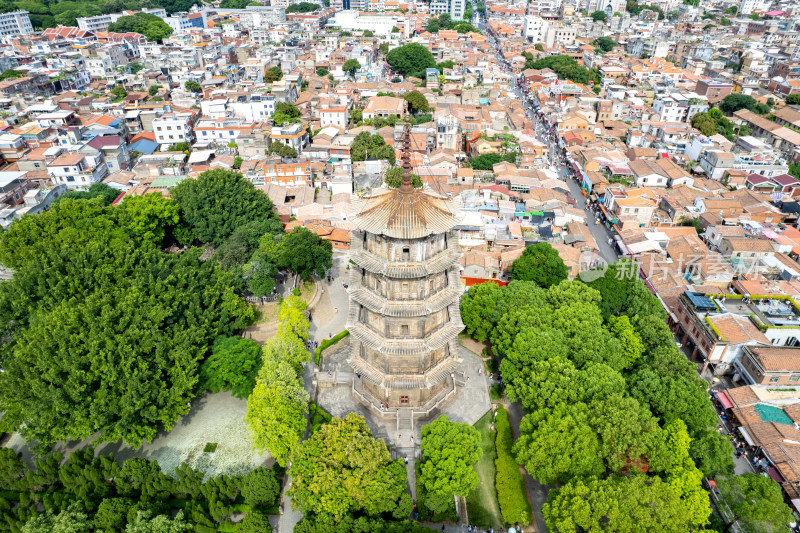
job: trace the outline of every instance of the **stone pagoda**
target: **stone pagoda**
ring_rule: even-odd
[[[351,243],[350,298],[347,328],[351,334],[349,363],[354,369],[353,393],[360,400],[387,413],[403,410],[417,416],[429,414],[431,409],[442,404],[454,395],[460,361],[457,350],[457,335],[464,328],[458,307],[461,290],[458,237],[454,229],[459,220],[460,199],[439,195],[428,187],[416,189],[411,186],[410,133],[407,125],[403,140],[403,183],[396,189],[382,187],[371,194],[353,201],[353,221],[360,230],[352,232]]]

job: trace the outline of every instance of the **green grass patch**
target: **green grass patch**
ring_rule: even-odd
[[[496,490],[503,520],[510,524],[517,523],[528,525],[531,521],[531,508],[527,498],[526,490],[523,476],[516,461],[513,456],[512,451],[514,440],[506,410],[501,405],[497,410],[497,415],[495,420],[496,436],[496,447],[497,457],[495,462],[496,472]]]
[[[324,339],[316,350],[315,353],[315,364],[318,365],[320,364],[320,358],[323,351],[329,347],[337,343],[342,339],[350,335],[348,330],[345,330],[329,339]]]
[[[419,520],[422,522],[442,522],[448,520],[454,522],[458,522],[458,517],[456,513],[454,500],[451,500],[450,504],[447,510],[441,513],[435,513],[428,509],[425,503],[427,495],[424,485],[418,482],[416,486],[417,492],[417,510],[419,514]],[[421,472],[421,461],[415,462],[416,479],[419,480]]]
[[[495,464],[496,457],[495,434],[490,427],[494,411],[490,410],[473,426],[480,432],[482,455],[476,467],[480,482],[469,494],[466,500],[470,524],[475,525],[482,529],[493,528],[498,531],[502,524],[502,520],[500,516],[500,510],[495,490],[495,477],[496,473]]]
[[[315,402],[310,402],[309,407],[309,413],[311,424],[311,434],[313,434],[320,430],[323,424],[330,422],[332,418],[331,415],[318,406]]]
[[[216,451],[218,444],[219,443],[207,443],[204,448],[204,452],[207,453],[212,453]]]

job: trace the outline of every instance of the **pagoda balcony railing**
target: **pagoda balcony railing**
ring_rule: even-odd
[[[385,275],[391,278],[400,278],[407,279],[424,277],[430,274],[442,272],[458,262],[461,254],[460,247],[455,239],[451,239],[447,246],[443,251],[424,261],[390,261],[364,249],[361,239],[353,239],[351,243],[351,260],[361,267],[371,272]]]
[[[348,290],[352,301],[376,313],[391,317],[407,317],[424,316],[438,311],[458,301],[462,291],[459,276],[458,269],[452,269],[448,274],[448,285],[426,298],[420,299],[390,299],[376,293],[361,283],[361,276],[356,272],[352,277]]]

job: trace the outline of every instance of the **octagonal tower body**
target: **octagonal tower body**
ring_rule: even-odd
[[[455,387],[453,375],[459,363],[457,352],[457,335],[464,327],[459,314],[459,298],[461,291],[458,238],[453,228],[458,224],[460,200],[440,195],[428,188],[414,189],[407,183],[398,189],[379,189],[374,194],[353,201],[353,221],[359,228],[351,237],[351,276],[348,327],[351,334],[351,352],[349,361],[358,377],[354,378],[354,389],[372,404],[382,403],[388,409],[409,407],[424,411],[450,395]]]

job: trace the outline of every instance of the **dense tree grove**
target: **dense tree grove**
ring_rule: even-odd
[[[144,35],[148,41],[155,42],[161,42],[172,34],[173,29],[158,16],[147,13],[140,12],[130,16],[124,16],[109,25],[108,31],[119,33],[135,32]]]
[[[701,485],[703,475],[714,476],[733,472],[731,443],[715,429],[716,417],[706,391],[707,384],[698,378],[695,368],[676,347],[662,305],[638,278],[635,262],[620,260],[590,282],[556,280],[551,284],[517,280],[502,288],[488,282],[471,288],[462,299],[461,310],[467,333],[480,340],[491,339],[493,352],[503,357],[500,367],[509,400],[520,401],[527,414],[520,425],[520,437],[513,447],[516,458],[532,476],[545,484],[564,484],[551,492],[543,512],[549,528],[560,531],[630,531],[632,524],[651,524],[660,531],[687,531],[707,525],[710,513],[709,497]]]
[[[296,296],[291,296],[281,304],[279,315],[279,328],[277,334],[263,347],[263,361],[255,382],[255,386],[248,400],[247,422],[255,448],[268,451],[280,465],[287,465],[297,447],[305,429],[309,397],[299,376],[302,364],[310,359],[310,353],[304,346],[308,336],[309,324],[304,314],[308,306]]]
[[[557,55],[553,56],[547,56],[534,61],[531,55],[524,64],[526,69],[531,68],[539,70],[547,68],[551,69],[558,75],[559,79],[566,79],[576,83],[586,84],[592,81],[599,82],[600,78],[599,72],[595,69],[590,70],[578,64],[575,60],[568,56],[564,55]]]
[[[57,202],[49,212],[24,217],[13,224],[0,242],[0,261],[15,272],[14,279],[0,285],[0,321],[9,341],[0,349],[0,409],[5,412],[1,424],[7,430],[19,429],[25,437],[43,446],[62,439],[86,438],[99,431],[103,440],[123,440],[134,447],[152,438],[161,427],[170,428],[177,418],[188,411],[187,402],[195,393],[198,366],[216,336],[231,334],[252,322],[253,312],[233,290],[233,277],[211,262],[201,262],[199,248],[176,254],[165,254],[159,247],[175,225],[175,207],[172,199],[150,198],[107,208],[102,197],[88,200],[68,199]]]
[[[389,188],[397,188],[402,185],[403,177],[403,171],[402,167],[392,167],[387,170],[384,181]],[[423,184],[420,176],[416,174],[412,174],[410,178],[411,185],[415,188],[421,188]]]
[[[271,529],[266,520],[266,513],[276,513],[280,489],[281,469],[256,468],[244,476],[219,476],[204,481],[202,473],[184,464],[178,467],[172,475],[164,474],[157,462],[142,458],[131,458],[120,464],[110,455],[95,457],[94,448],[73,452],[64,463],[62,454],[56,453],[37,461],[34,468],[28,468],[10,448],[0,448],[0,531],[21,531],[27,533],[126,531],[132,533],[195,531],[212,533],[222,527],[229,531],[269,533]],[[234,526],[229,517],[234,513],[246,513],[246,520]],[[262,524],[260,529],[248,529],[247,524],[258,521]]]
[[[383,441],[374,439],[364,419],[355,413],[350,413],[343,419],[335,418],[296,448],[289,471],[292,481],[291,487],[288,492],[294,505],[316,521],[333,525],[350,515],[361,515],[373,518],[407,518],[412,512],[412,502],[405,492],[406,482],[406,471],[402,460],[392,460],[387,446]]]

